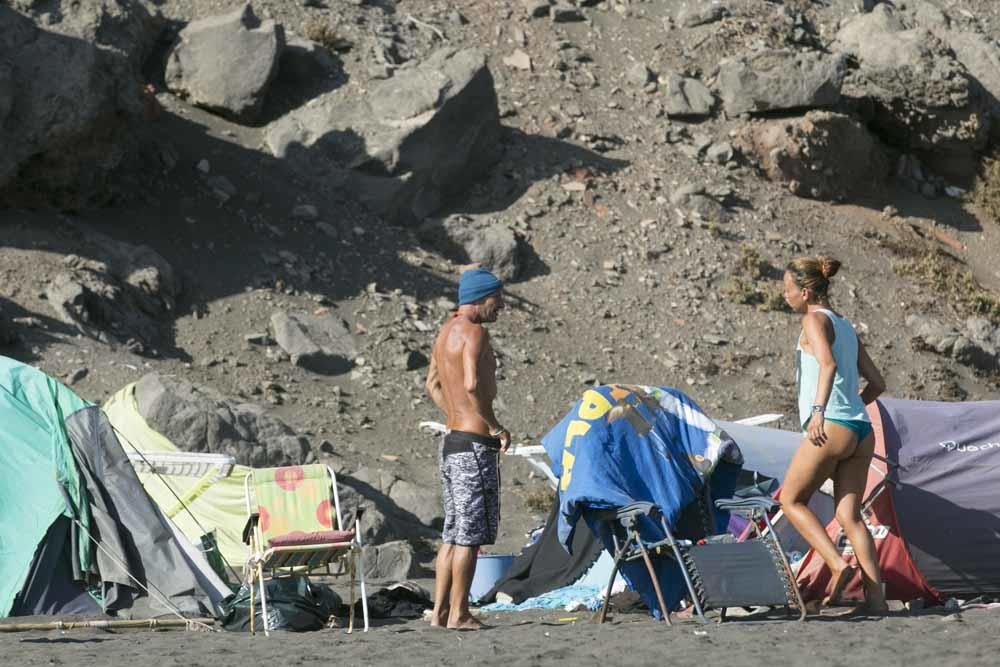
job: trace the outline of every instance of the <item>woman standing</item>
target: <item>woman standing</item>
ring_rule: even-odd
[[[884,380],[847,319],[831,309],[828,292],[831,278],[840,269],[840,261],[828,257],[797,257],[786,268],[784,276],[784,298],[794,312],[802,315],[802,330],[797,348],[800,424],[806,436],[793,457],[784,480],[781,497],[784,513],[803,537],[818,553],[832,573],[833,589],[824,604],[837,603],[844,589],[856,573],[856,567],[847,565],[817,517],[808,507],[809,500],[827,479],[833,479],[837,520],[851,544],[861,569],[866,605],[870,612],[883,612],[887,610],[874,542],[862,518],[861,507],[875,442],[871,424],[864,408],[884,391]],[[860,376],[868,382],[860,391]]]

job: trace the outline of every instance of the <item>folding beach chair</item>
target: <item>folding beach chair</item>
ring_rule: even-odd
[[[710,534],[696,542],[675,537],[659,508],[651,502],[639,502],[615,509],[591,511],[593,516],[610,532],[614,548],[614,564],[598,622],[603,624],[609,607],[611,587],[622,563],[642,559],[649,573],[660,608],[667,623],[673,624],[653,564],[653,558],[669,558],[679,565],[694,611],[702,622],[708,622],[704,612],[710,609],[720,609],[719,623],[724,622],[728,607],[783,606],[788,610],[794,607],[799,611],[799,621],[805,618],[805,608],[778,537],[772,527],[769,514],[779,507],[779,503],[766,495],[744,499],[716,500],[715,507],[747,516],[755,532],[754,539],[739,542],[730,534]],[[645,541],[639,533],[640,517],[647,517],[660,525],[666,537],[654,542]],[[697,503],[708,527],[711,514],[707,496]],[[762,522],[767,529],[759,529],[758,521]]]
[[[370,629],[363,569],[361,536],[358,516],[352,530],[344,530],[335,473],[323,464],[252,470],[243,481],[248,517],[243,540],[251,545],[251,554],[246,566],[246,577],[250,590],[252,612],[255,581],[259,586],[265,635],[269,634],[265,579],[287,576],[307,576],[314,570],[324,567],[326,574],[337,575],[347,574],[350,578],[348,632],[353,631],[355,598],[354,593],[355,582],[359,579],[365,632]],[[251,633],[254,633],[254,616],[251,612]],[[339,572],[331,571],[331,564],[339,565]]]

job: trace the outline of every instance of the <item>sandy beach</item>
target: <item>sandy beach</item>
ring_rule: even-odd
[[[688,620],[668,627],[639,613],[619,614],[602,627],[589,623],[589,614],[558,612],[524,612],[485,615],[490,628],[475,632],[436,631],[423,621],[381,622],[368,633],[346,634],[341,628],[302,634],[275,633],[269,638],[230,633],[186,632],[173,630],[112,632],[81,630],[0,634],[1,663],[12,667],[43,665],[145,665],[189,667],[243,664],[370,664],[417,665],[462,664],[497,665],[574,664],[709,665],[731,662],[743,665],[912,665],[916,664],[995,665],[1000,647],[997,611],[974,610],[955,615],[942,609],[896,614],[882,619],[817,616],[804,622],[732,620],[723,625],[704,625]]]

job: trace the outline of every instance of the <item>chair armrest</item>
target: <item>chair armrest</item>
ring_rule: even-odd
[[[244,544],[249,545],[251,544],[254,528],[258,525],[260,516],[258,512],[253,512],[248,518],[244,526],[242,533],[242,540]]]
[[[660,516],[661,512],[660,508],[654,503],[646,501],[641,501],[611,509],[592,510],[594,517],[602,521],[617,521],[626,526],[630,526],[634,523],[635,519],[641,516],[648,516],[655,519]]]
[[[719,510],[752,513],[757,511],[770,512],[780,508],[780,502],[768,496],[755,496],[748,498],[740,498],[718,499],[715,501],[715,505]]]

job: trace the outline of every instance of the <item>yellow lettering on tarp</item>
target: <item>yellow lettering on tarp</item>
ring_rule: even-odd
[[[563,469],[561,478],[560,489],[561,491],[565,492],[569,485],[571,478],[573,464],[575,460],[575,456],[564,448],[562,459],[562,467]]]
[[[562,460],[562,473],[560,486],[561,491],[565,491],[568,487],[571,477],[573,464],[575,460],[575,456],[569,451],[574,437],[581,436],[587,433],[590,429],[591,425],[584,421],[574,420],[568,425],[564,441],[564,450]]]
[[[594,390],[587,390],[584,394],[578,411],[578,415],[581,419],[590,420],[598,419],[611,410],[612,404],[601,394]]]

